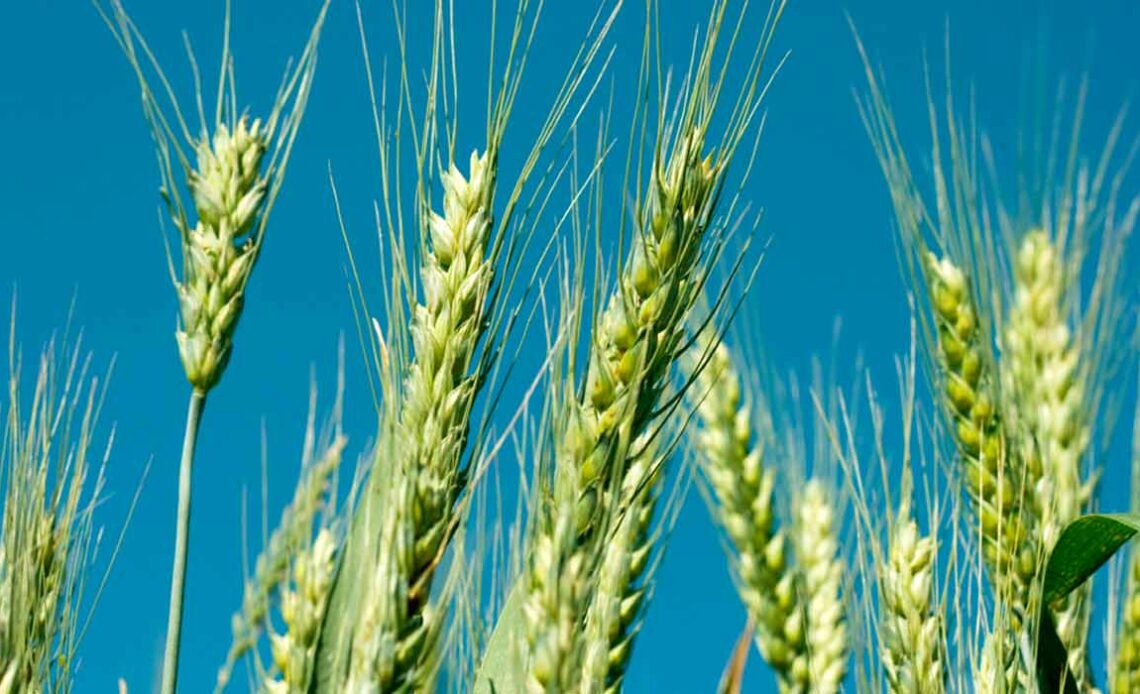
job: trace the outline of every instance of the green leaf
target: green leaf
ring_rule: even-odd
[[[476,676],[474,694],[496,694],[525,691],[525,675],[519,646],[524,630],[524,618],[523,605],[526,596],[521,580],[517,580],[511,590],[496,623],[495,628],[484,652],[483,658]]]
[[[1126,543],[1140,531],[1140,514],[1090,514],[1078,518],[1066,525],[1049,558],[1044,578],[1043,598],[1037,620],[1038,630],[1036,659],[1038,682],[1042,692],[1076,692],[1075,679],[1066,673],[1068,659],[1065,647],[1057,636],[1056,629],[1048,606],[1065,597],[1082,584],[1103,565]]]
[[[1068,595],[1111,558],[1113,554],[1140,530],[1140,514],[1089,514],[1076,519],[1065,527],[1049,558],[1044,581],[1044,604],[1050,604]]]

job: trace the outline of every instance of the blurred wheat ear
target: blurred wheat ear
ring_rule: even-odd
[[[16,345],[14,318],[9,343],[7,407],[0,461],[3,512],[0,533],[0,692],[71,692],[79,645],[106,578],[101,579],[91,596],[88,571],[102,536],[94,521],[94,511],[104,485],[104,470],[111,447],[108,440],[103,459],[92,459],[97,453],[96,429],[111,370],[104,379],[92,372],[91,357],[83,352],[79,340],[69,346],[67,336],[50,340],[37,360],[30,382],[24,380],[22,357]],[[107,567],[114,563],[117,544]]]

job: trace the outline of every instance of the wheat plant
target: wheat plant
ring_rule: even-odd
[[[69,692],[79,662],[78,651],[103,583],[91,594],[89,566],[99,545],[100,529],[93,516],[104,488],[106,457],[99,458],[97,427],[106,391],[106,380],[94,371],[91,357],[82,350],[79,340],[70,346],[66,335],[52,338],[33,365],[29,381],[25,375],[22,353],[16,345],[14,313],[9,339],[8,388],[0,462],[3,514],[0,523],[0,692]]]

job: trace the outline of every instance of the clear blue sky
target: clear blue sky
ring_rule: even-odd
[[[112,531],[120,525],[132,491],[148,459],[154,465],[126,543],[82,650],[79,691],[107,691],[123,676],[137,692],[151,689],[160,660],[173,532],[177,458],[188,391],[174,346],[175,298],[167,279],[157,212],[158,178],[133,76],[92,6],[77,0],[43,0],[0,3],[0,285],[19,291],[19,337],[32,351],[64,320],[74,295],[77,321],[98,361],[119,357],[103,423],[118,426],[106,500],[97,519]],[[1046,36],[1050,67],[1074,75],[1087,68],[1091,78],[1087,133],[1104,133],[1122,100],[1135,94],[1140,5],[1130,0],[1091,3],[972,0],[919,2],[792,0],[775,44],[792,55],[772,92],[759,163],[746,194],[768,212],[761,232],[774,238],[749,305],[776,368],[805,370],[810,354],[828,351],[835,317],[843,317],[843,349],[863,351],[884,384],[891,376],[891,358],[906,348],[908,325],[904,283],[896,269],[889,200],[850,96],[863,77],[843,12],[849,12],[885,71],[900,120],[914,146],[925,145],[921,56],[940,53],[946,19],[950,19],[955,75],[977,86],[980,120],[999,143],[1016,129],[1018,81],[1023,52]],[[373,414],[354,340],[344,274],[345,257],[326,180],[329,161],[336,171],[355,244],[367,255],[376,246],[369,216],[378,180],[368,101],[352,2],[335,0],[325,32],[312,102],[250,291],[231,367],[210,401],[199,449],[183,660],[184,692],[206,691],[229,643],[229,615],[240,599],[240,489],[259,485],[260,426],[268,430],[271,519],[290,492],[302,436],[311,368],[327,394],[333,389],[338,335],[349,334],[346,429],[357,452],[372,432]],[[718,543],[699,496],[693,494],[679,520],[628,679],[629,691],[710,691],[743,619]],[[264,109],[287,56],[297,52],[317,6],[316,0],[236,0],[233,36],[242,100]],[[188,98],[179,31],[188,30],[209,75],[218,49],[223,1],[136,0],[127,6]],[[590,18],[592,0],[549,0],[515,119],[532,125],[541,117],[548,90]],[[486,27],[484,0],[460,0],[459,51],[475,85],[460,150],[478,145]],[[631,0],[612,35],[619,47],[610,73],[619,86],[635,79],[643,2]],[[691,30],[704,15],[704,2],[661,0],[668,16],[666,60],[683,66]],[[364,1],[374,56],[396,59],[388,1]],[[1116,446],[1101,504],[1114,511],[1125,505],[1125,448]],[[767,691],[771,685],[758,660],[751,667],[750,691]],[[429,3],[414,1],[410,11],[417,26]]]

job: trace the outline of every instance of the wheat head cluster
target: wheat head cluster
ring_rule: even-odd
[[[910,343],[900,348],[889,405],[859,362],[849,388],[817,367],[807,388],[766,360],[748,313],[767,298],[752,290],[768,235],[747,192],[771,98],[788,54],[775,52],[785,5],[711,0],[679,66],[660,26],[671,20],[666,2],[601,0],[556,80],[527,71],[544,1],[517,0],[492,24],[490,66],[471,71],[452,3],[427,1],[431,32],[416,37],[405,30],[406,3],[395,0],[393,58],[374,69],[371,13],[355,7],[381,174],[375,219],[383,262],[378,274],[356,260],[334,179],[332,233],[343,237],[363,373],[341,367],[335,404],[322,416],[312,396],[296,488],[245,576],[214,686],[284,694],[448,691],[549,693],[622,691],[680,509],[690,494],[700,495],[718,532],[744,632],[711,690],[739,693],[747,680],[781,692],[1140,692],[1140,552],[1129,551],[1140,507],[1099,514],[1098,485],[1135,352],[1127,253],[1140,202],[1128,175],[1140,143],[1124,108],[1105,134],[1083,132],[1088,80],[1061,87],[1045,112],[1040,154],[1009,172],[970,105],[960,108],[947,50],[944,93],[927,67],[924,123],[897,122],[881,71],[852,23],[851,56],[865,67],[852,107],[878,160],[894,218],[863,222],[893,235],[911,312]],[[126,58],[155,150],[177,316],[174,343],[190,387],[177,490],[139,488],[138,494],[169,494],[177,518],[160,692],[178,691],[187,563],[206,561],[211,548],[190,542],[193,466],[207,403],[231,363],[246,299],[314,84],[320,40],[332,0],[324,0],[268,111],[250,111],[237,90],[228,5],[216,82],[207,88],[191,51],[194,93],[182,96],[120,0],[98,1],[95,8]],[[97,599],[113,574],[88,575],[94,553],[117,554],[125,535],[104,542],[99,510],[111,447],[98,438],[106,379],[74,335],[62,334],[41,352],[28,389],[12,324],[0,486],[0,692],[72,691]],[[644,14],[637,75],[613,74],[619,17]],[[342,418],[345,389],[371,390],[376,429],[347,433]],[[555,86],[538,122],[521,123],[514,106],[534,78]],[[459,86],[485,79],[485,122],[460,125]],[[620,81],[636,85],[627,134],[609,92]],[[1133,481],[1140,479],[1140,411],[1134,427]],[[516,498],[503,500],[502,479],[517,474]],[[522,344],[542,355],[536,364],[520,358]],[[461,150],[459,131],[482,136]]]

